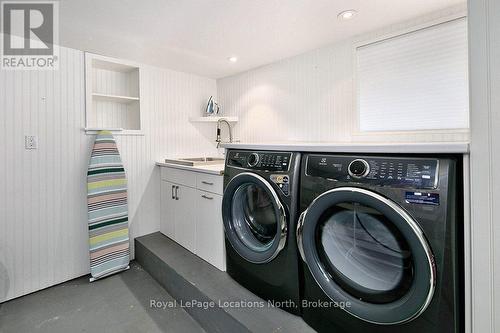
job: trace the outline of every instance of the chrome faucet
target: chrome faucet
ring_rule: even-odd
[[[222,118],[217,121],[217,136],[216,138],[217,146],[218,149],[221,142],[221,129],[220,125],[221,123],[225,123],[227,125],[229,133],[229,142],[231,143],[233,142],[232,129],[230,123],[226,120]]]

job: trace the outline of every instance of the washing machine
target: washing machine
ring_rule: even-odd
[[[325,154],[309,154],[303,156],[301,175],[300,203],[301,213],[297,230],[298,246],[303,264],[302,312],[304,320],[319,332],[438,333],[454,333],[463,331],[463,277],[462,226],[460,184],[457,180],[458,159],[427,156],[414,157],[394,156],[353,156]]]
[[[295,314],[300,314],[299,283],[299,261],[295,233],[298,217],[298,198],[300,166],[300,154],[291,152],[227,150],[224,176],[224,188],[222,210],[225,233],[227,273],[240,284],[265,300],[272,301],[273,305]]]

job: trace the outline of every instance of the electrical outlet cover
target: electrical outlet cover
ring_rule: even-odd
[[[35,136],[25,136],[25,149],[37,149],[37,137]]]

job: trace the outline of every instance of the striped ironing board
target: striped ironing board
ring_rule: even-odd
[[[96,137],[87,172],[88,204],[88,221],[90,256],[91,281],[127,269],[129,264],[129,243],[128,220],[127,187],[126,174],[113,135],[108,131],[99,131]]]

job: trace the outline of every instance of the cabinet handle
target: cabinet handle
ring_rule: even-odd
[[[174,190],[175,186],[173,184],[171,187],[171,198],[174,199],[175,199]]]
[[[212,182],[203,181],[200,183],[204,184],[209,185],[214,185],[214,183]]]
[[[175,200],[179,200],[178,193],[179,186],[175,186]]]
[[[205,199],[212,200],[215,198],[204,195],[201,195],[201,197]]]

